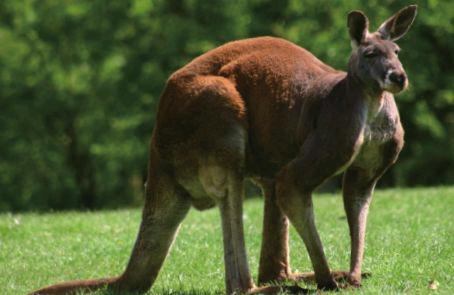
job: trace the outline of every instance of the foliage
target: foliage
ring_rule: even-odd
[[[5,295],[25,294],[36,288],[66,280],[107,277],[120,274],[127,262],[140,220],[140,210],[81,212],[69,212],[53,214],[0,214],[0,265],[9,266],[0,268],[0,292]],[[368,224],[364,269],[372,273],[371,278],[365,280],[360,290],[346,290],[341,294],[428,294],[432,292],[439,294],[454,294],[454,266],[451,261],[454,248],[453,219],[449,218],[454,206],[454,187],[422,189],[397,189],[378,191],[372,204]],[[224,273],[220,217],[217,209],[201,212],[191,211],[183,224],[175,243],[153,288],[148,294],[207,294],[222,294],[224,289]],[[340,196],[323,195],[314,199],[315,216],[327,257],[332,268],[345,270],[349,267],[350,245],[347,223]],[[245,231],[250,269],[255,280],[257,274],[261,237],[262,201],[255,199],[245,202]],[[312,267],[302,241],[292,228],[290,233],[291,265],[294,271],[310,271]],[[439,282],[438,291],[429,290],[429,284],[431,280]],[[315,289],[315,285],[305,286],[302,282],[300,286]]]
[[[160,93],[169,74],[196,56],[230,40],[261,35],[281,36],[306,47],[327,63],[345,70],[350,47],[346,28],[346,13],[352,9],[363,9],[375,27],[408,1],[368,1],[288,0],[283,1],[261,0],[242,1],[162,0],[60,0],[5,0],[0,2],[0,203],[0,210],[49,209],[116,207],[140,202],[147,159],[147,148]],[[382,183],[389,185],[429,185],[454,182],[454,174],[448,169],[454,165],[454,117],[453,64],[454,2],[432,0],[419,2],[419,16],[411,31],[401,42],[403,62],[412,82],[410,90],[397,98],[406,130],[406,146],[399,163],[386,177]]]

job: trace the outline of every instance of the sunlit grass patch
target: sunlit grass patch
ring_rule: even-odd
[[[23,294],[33,289],[65,280],[104,277],[119,274],[127,262],[133,244],[140,219],[140,210],[105,211],[84,213],[72,212],[45,214],[0,214],[0,294]],[[372,277],[364,281],[362,288],[357,291],[346,290],[342,293],[369,294],[394,294],[398,293],[417,294],[454,294],[454,186],[441,188],[397,189],[378,191],[375,195],[369,218],[364,269],[373,273]],[[149,294],[218,294],[224,291],[224,271],[219,214],[217,210],[199,212],[192,210],[184,222],[174,246],[156,282]],[[349,237],[341,196],[319,195],[315,197],[316,222],[332,269],[347,269],[349,264]],[[251,270],[256,279],[260,245],[262,209],[262,199],[254,199],[245,202],[245,231]],[[301,240],[292,228],[291,237],[291,260],[293,270],[304,271],[312,269]],[[314,290],[315,285],[300,285]]]

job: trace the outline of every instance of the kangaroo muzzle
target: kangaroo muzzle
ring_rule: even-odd
[[[398,93],[402,91],[408,87],[408,80],[406,75],[405,72],[396,70],[389,70],[386,75],[384,82],[383,89],[392,93]]]

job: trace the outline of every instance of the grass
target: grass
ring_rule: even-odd
[[[65,280],[108,276],[120,273],[127,262],[140,219],[140,210],[122,210],[83,213],[73,212],[45,214],[0,214],[0,294],[23,294],[35,288]],[[372,294],[454,294],[454,186],[441,188],[397,189],[376,192],[369,217],[364,269],[372,272],[372,277],[364,281],[363,287],[356,291],[348,290],[341,293]],[[218,294],[224,291],[224,273],[219,215],[216,209],[198,213],[194,209],[185,220],[175,244],[150,294]],[[340,196],[330,197],[324,195],[315,197],[316,221],[332,269],[347,269],[349,256],[349,241],[347,225]],[[256,199],[245,202],[245,229],[250,265],[255,278],[257,273],[260,244],[262,209],[262,200]],[[306,271],[311,269],[307,254],[300,239],[292,228],[291,237],[291,258],[293,270]],[[430,280],[435,280],[440,284],[435,291],[428,288]],[[313,284],[305,287],[314,288]]]

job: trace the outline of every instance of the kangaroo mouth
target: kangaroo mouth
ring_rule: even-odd
[[[393,84],[393,85],[385,87],[382,89],[384,90],[394,94],[397,94],[405,90],[406,88],[406,86],[397,85]]]
[[[406,80],[401,83],[399,83],[393,82],[388,79],[386,79],[381,85],[383,90],[390,92],[394,94],[400,93],[408,88],[408,81]]]

